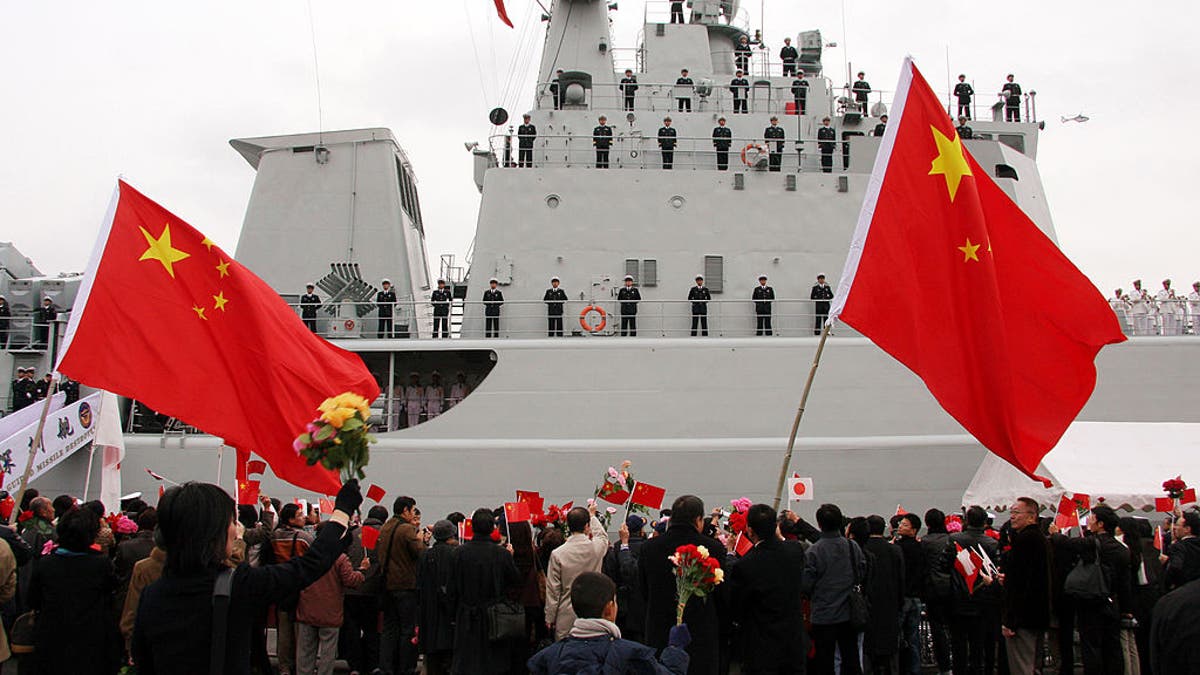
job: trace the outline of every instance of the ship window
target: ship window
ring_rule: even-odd
[[[703,270],[705,284],[711,292],[718,293],[723,292],[723,257],[715,255],[705,255]]]
[[[634,277],[635,281],[641,279],[639,272],[639,259],[625,259],[625,275],[632,276]]]
[[[999,142],[1019,152],[1024,153],[1025,151],[1025,139],[1023,134],[1000,134],[998,137]]]
[[[641,284],[644,286],[657,286],[657,259],[647,259],[642,261],[642,269]]]
[[[313,152],[316,148],[313,146],[301,146],[297,147],[292,148],[293,153],[302,153]]]
[[[1013,167],[1003,164],[997,164],[994,171],[996,178],[1010,178],[1014,180],[1019,180],[1017,172]]]

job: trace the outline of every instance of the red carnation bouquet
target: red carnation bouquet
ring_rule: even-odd
[[[724,573],[718,560],[710,555],[705,546],[684,545],[677,548],[675,554],[668,558],[675,567],[677,599],[677,625],[682,624],[684,611],[689,600],[693,597],[706,598],[718,584],[723,583]]]
[[[1176,500],[1183,498],[1184,494],[1188,487],[1186,483],[1182,479],[1180,475],[1176,477],[1163,482],[1162,487],[1169,497]]]

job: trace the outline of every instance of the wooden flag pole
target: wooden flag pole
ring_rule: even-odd
[[[17,498],[17,505],[22,502],[29,481],[33,471],[37,454],[42,448],[42,440],[45,424],[53,395],[57,392],[58,380],[54,380],[44,399],[43,408],[30,451],[29,457],[21,480]],[[14,508],[9,519],[9,526],[15,525],[19,509]]]
[[[797,411],[794,418],[786,451],[781,468],[774,500],[775,511],[779,510],[793,453],[794,446],[799,426],[805,410],[807,401],[827,338],[831,330],[831,322],[827,320],[824,325],[820,338],[800,400]]]

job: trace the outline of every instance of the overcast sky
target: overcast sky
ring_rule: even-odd
[[[227,143],[230,138],[315,131],[319,125],[308,4],[305,0],[10,2],[0,7],[0,129],[4,129],[0,200],[4,205],[0,240],[11,240],[46,273],[83,269],[118,173],[231,251],[235,246],[255,172]],[[1200,230],[1197,226],[1200,53],[1194,33],[1200,13],[1195,3],[1175,0],[1146,3],[1014,1],[1003,3],[853,0],[839,1],[755,0],[746,7],[756,28],[765,3],[765,38],[775,52],[785,36],[816,27],[840,46],[825,53],[827,72],[840,74],[846,57],[879,89],[893,89],[902,57],[909,52],[934,86],[943,88],[949,70],[968,74],[982,95],[994,93],[1010,70],[1026,89],[1036,89],[1039,117],[1047,121],[1038,160],[1062,248],[1105,293],[1139,276],[1153,289],[1167,275],[1183,290],[1200,277]],[[439,253],[464,254],[474,234],[479,198],[464,141],[484,141],[491,130],[485,112],[502,102],[515,115],[529,106],[545,28],[534,0],[507,0],[515,31],[496,20],[491,0],[387,1],[312,0],[325,129],[388,126],[408,153],[417,173],[433,270]],[[614,17],[615,47],[635,47],[645,3],[621,0]],[[1092,118],[1085,124],[1059,122],[1080,112]]]

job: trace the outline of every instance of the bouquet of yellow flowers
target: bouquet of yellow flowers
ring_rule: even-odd
[[[339,471],[343,482],[365,477],[364,467],[369,463],[369,445],[377,441],[370,431],[369,421],[371,414],[369,402],[356,394],[347,392],[325,400],[317,409],[322,415],[307,425],[306,430],[295,439],[293,447],[298,455],[304,457],[310,466],[319,463],[326,469]]]

